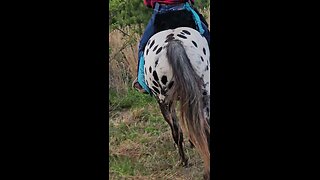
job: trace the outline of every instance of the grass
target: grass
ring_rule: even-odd
[[[190,160],[193,165],[187,168],[180,166],[179,156],[178,151],[174,143],[169,126],[163,118],[156,102],[152,97],[130,90],[121,96],[116,94],[116,92],[111,90],[109,96],[109,103],[110,107],[109,112],[110,116],[109,125],[109,178],[112,179],[202,179],[203,171],[203,167],[201,159],[194,149],[191,149],[189,144],[185,138],[185,151]]]
[[[148,104],[158,105],[155,99],[149,95],[146,95],[138,92],[132,89],[128,89],[125,93],[119,93],[114,90],[110,89],[109,90],[109,106],[113,108],[113,110],[130,109],[128,108],[135,107],[142,107]]]

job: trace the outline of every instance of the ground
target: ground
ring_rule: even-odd
[[[180,164],[178,151],[171,135],[171,131],[168,125],[163,118],[155,100],[151,97],[147,95],[143,95],[133,91],[129,91],[125,96],[118,97],[113,93],[109,94],[109,178],[112,179],[202,179],[203,171],[203,165],[200,156],[190,146],[187,139],[185,139],[185,151],[190,160],[191,167],[182,167]]]

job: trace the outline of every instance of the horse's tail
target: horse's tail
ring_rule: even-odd
[[[181,125],[184,129],[188,131],[191,140],[199,152],[204,161],[205,168],[209,173],[210,161],[210,154],[207,137],[210,133],[210,128],[208,122],[204,119],[203,104],[203,96],[200,84],[201,80],[194,70],[183,46],[181,41],[177,40],[173,40],[168,43],[167,48],[167,56],[169,64],[172,66],[174,86],[172,97],[175,101],[180,101],[181,119]]]

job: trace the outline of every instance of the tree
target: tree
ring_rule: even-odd
[[[127,26],[140,25],[142,32],[142,28],[141,25],[146,25],[152,13],[152,9],[145,7],[142,0],[110,0],[109,3],[109,26],[111,30],[115,28],[122,28]]]

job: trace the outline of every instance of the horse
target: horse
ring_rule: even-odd
[[[144,70],[145,82],[150,89],[153,96],[157,99],[162,115],[170,127],[174,141],[177,144],[181,161],[185,167],[189,164],[183,149],[183,133],[182,128],[187,133],[192,144],[200,155],[204,163],[205,170],[204,179],[210,179],[210,150],[209,146],[210,126],[210,51],[209,46],[206,40],[197,30],[191,14],[183,9],[179,11],[156,15],[155,26],[157,31],[148,41],[144,51],[144,60],[145,58]],[[182,118],[177,118],[176,107],[178,107]]]

